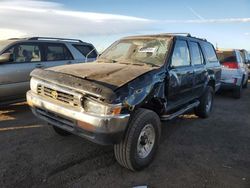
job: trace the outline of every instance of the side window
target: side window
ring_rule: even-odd
[[[174,67],[186,66],[190,66],[190,59],[189,50],[187,44],[187,42],[182,40],[178,40],[175,45],[174,50],[171,61],[171,65]]]
[[[218,61],[216,55],[215,51],[213,47],[210,43],[203,43],[204,48],[205,52],[208,62],[213,63],[211,62],[216,62]]]
[[[245,55],[246,63],[249,62],[250,58],[247,52],[245,50]]]
[[[96,50],[91,46],[89,45],[80,45],[76,44],[74,45],[73,45],[80,53],[86,57],[91,58],[96,58],[97,56]]]
[[[194,65],[200,65],[204,63],[204,59],[202,53],[198,44],[199,43],[194,42],[190,42],[190,48],[191,52],[192,62]]]
[[[53,61],[68,60],[72,60],[73,58],[71,54],[65,45],[61,44],[48,44],[46,45],[45,56],[45,60],[48,61]]]
[[[29,62],[37,62],[41,61],[41,50],[39,46],[35,44],[18,44],[5,51],[12,54],[12,58],[14,63]]]

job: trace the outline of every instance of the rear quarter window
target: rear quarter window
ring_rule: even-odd
[[[46,44],[45,47],[46,45],[45,52],[45,57],[46,61],[56,61],[69,60],[73,60],[73,58],[71,54],[67,48],[64,44],[50,43],[52,44]]]
[[[203,44],[202,42],[203,50],[204,48],[206,58],[209,63],[217,62],[218,61],[215,50],[212,44],[208,43],[209,42],[204,42]]]
[[[86,45],[74,44],[73,46],[84,56],[88,58],[95,58],[97,57],[97,53],[95,49],[90,45]]]

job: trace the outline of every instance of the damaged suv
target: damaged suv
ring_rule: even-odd
[[[220,87],[221,68],[212,44],[203,39],[195,38],[190,35],[164,34],[157,35],[135,36],[123,38],[113,44],[103,52],[96,62],[90,63],[60,66],[43,70],[38,68],[31,73],[31,90],[27,92],[27,100],[34,114],[51,125],[58,134],[65,136],[72,133],[99,144],[109,144],[114,145],[115,159],[123,166],[132,170],[140,170],[150,164],[155,154],[160,141],[161,133],[161,121],[173,119],[189,110],[194,109],[195,114],[202,118],[208,117],[211,112],[214,94]]]

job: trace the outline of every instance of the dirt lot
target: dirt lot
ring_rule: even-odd
[[[217,95],[216,97],[212,116],[208,119],[198,119],[193,115],[186,115],[178,118],[173,121],[163,123],[163,131],[161,145],[154,161],[148,168],[140,172],[131,172],[119,166],[115,160],[112,147],[102,147],[91,143],[81,138],[74,136],[70,136],[66,138],[56,135],[53,131],[51,127],[44,125],[32,115],[26,104],[19,104],[0,110],[0,187],[104,187],[132,187],[138,185],[147,185],[150,187],[221,187],[250,187],[250,89],[245,91],[242,99],[238,100],[232,99],[229,93]]]

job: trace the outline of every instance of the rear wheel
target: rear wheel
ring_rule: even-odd
[[[234,98],[239,99],[241,98],[242,94],[242,83],[241,85],[236,87],[234,90],[233,94]]]
[[[243,86],[243,88],[247,88],[248,86],[248,79],[247,79]]]
[[[213,104],[214,92],[213,88],[210,86],[208,86],[202,97],[201,97],[199,101],[200,101],[200,102],[199,106],[195,108],[195,111],[194,109],[196,115],[202,118],[206,118],[210,115],[212,108]]]
[[[154,112],[150,110],[144,109],[138,109],[133,115],[130,121],[128,129],[125,136],[121,142],[121,143],[115,145],[114,148],[115,157],[119,164],[129,169],[134,171],[143,169],[150,164],[154,157],[159,144],[161,133],[161,123],[158,115]]]
[[[58,126],[53,126],[54,131],[58,134],[62,136],[67,136],[71,135],[71,133],[66,131],[62,129],[57,127]]]

